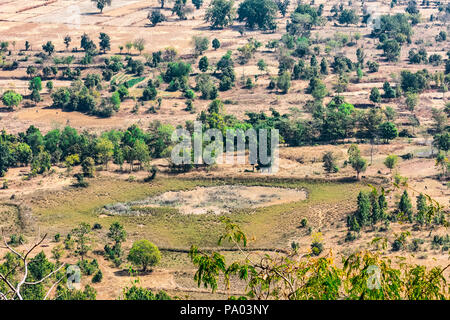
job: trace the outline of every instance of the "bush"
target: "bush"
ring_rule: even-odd
[[[319,256],[322,253],[323,249],[323,244],[320,242],[313,242],[311,245],[312,254],[315,256]]]
[[[303,228],[307,226],[308,222],[306,218],[304,218],[302,219],[300,225],[301,223],[301,227],[303,227]]]
[[[96,273],[92,279],[93,284],[94,283],[98,283],[101,282],[103,278],[103,274],[102,274],[101,270],[97,270],[99,271]]]

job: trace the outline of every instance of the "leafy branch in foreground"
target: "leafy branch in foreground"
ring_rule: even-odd
[[[323,299],[327,300],[348,299],[368,300],[381,299],[391,300],[406,299],[416,300],[437,299],[449,299],[449,290],[444,272],[450,265],[443,268],[438,266],[431,269],[418,265],[399,263],[398,267],[388,258],[382,256],[380,252],[363,251],[343,258],[342,268],[335,263],[332,251],[321,257],[315,257],[311,252],[301,253],[296,250],[287,254],[279,252],[267,254],[250,253],[244,249],[247,245],[247,237],[238,225],[232,223],[228,217],[222,220],[225,225],[225,232],[219,239],[219,245],[225,238],[236,247],[243,258],[227,265],[225,256],[218,252],[202,252],[197,246],[192,246],[189,255],[193,263],[198,269],[194,278],[199,286],[210,287],[213,292],[217,290],[219,281],[223,278],[225,289],[229,290],[230,282],[233,277],[245,282],[246,286],[245,291],[238,299],[288,299],[292,300],[309,299]]]
[[[23,300],[29,296],[38,297],[44,300],[48,298],[55,287],[64,279],[65,275],[59,273],[66,264],[61,264],[56,268],[53,264],[48,261],[43,253],[36,255],[33,259],[29,259],[29,255],[33,252],[33,250],[40,246],[45,239],[47,235],[45,235],[33,243],[29,249],[22,253],[14,249],[9,245],[4,236],[3,237],[5,248],[9,250],[10,254],[6,256],[7,261],[4,265],[0,265],[0,300]],[[45,293],[42,284],[51,280],[55,279],[49,286]]]

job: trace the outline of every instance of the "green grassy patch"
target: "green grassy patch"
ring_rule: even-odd
[[[106,228],[114,221],[119,221],[124,224],[130,239],[148,238],[159,246],[170,247],[189,248],[192,244],[204,246],[217,246],[217,240],[223,229],[219,215],[210,214],[200,215],[181,215],[175,208],[146,208],[147,213],[136,216],[110,216],[100,217],[104,205],[141,199],[169,191],[189,190],[199,186],[209,186],[235,184],[306,189],[308,193],[307,200],[265,207],[235,211],[228,215],[234,221],[240,224],[249,237],[254,239],[251,246],[260,247],[269,247],[286,246],[286,239],[295,232],[302,218],[310,214],[309,207],[313,205],[327,206],[336,205],[344,201],[353,201],[363,185],[356,183],[319,182],[285,179],[217,179],[213,180],[199,179],[192,180],[172,178],[157,178],[151,183],[132,182],[107,178],[97,178],[91,180],[88,188],[83,189],[71,188],[58,192],[43,194],[35,197],[32,202],[33,211],[38,217],[41,228],[49,230],[49,233],[55,232],[65,233],[81,222],[93,223],[98,222]]]

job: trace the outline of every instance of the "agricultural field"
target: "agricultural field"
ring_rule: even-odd
[[[29,1],[5,0],[0,3],[0,227],[3,237],[0,249],[0,299],[57,300],[122,299],[126,300],[205,299],[339,299],[448,299],[450,236],[448,228],[450,196],[449,127],[450,103],[450,3],[446,1],[400,0],[204,0],[35,0]],[[73,267],[81,271],[81,282],[73,289],[69,279]],[[369,285],[371,267],[379,278],[375,289]],[[250,135],[268,131],[270,138]],[[238,148],[241,135],[244,149]]]

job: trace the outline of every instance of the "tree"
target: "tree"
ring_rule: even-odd
[[[2,101],[4,105],[11,109],[14,107],[18,107],[23,98],[20,94],[17,93],[12,90],[7,90],[2,96]]]
[[[139,39],[134,40],[133,45],[134,48],[139,51],[140,55],[141,54],[145,47],[145,43],[146,43],[145,39],[141,38],[137,38]]]
[[[399,44],[396,40],[391,39],[389,40],[384,41],[381,47],[384,53],[383,54],[389,62],[390,61],[397,61],[400,55],[400,52],[401,48]]]
[[[388,155],[384,161],[384,165],[392,172],[392,171],[396,166],[398,162],[398,156],[394,155]]]
[[[208,69],[209,65],[208,58],[205,56],[203,56],[199,61],[199,66],[198,64],[199,69],[203,72],[206,72]]]
[[[121,245],[126,239],[127,234],[122,224],[118,222],[113,222],[110,226],[107,236],[113,243],[112,247],[107,244],[104,249],[109,258],[119,262],[120,264],[121,260],[120,257],[122,256],[122,252]]]
[[[416,93],[408,92],[406,94],[405,104],[406,103],[408,110],[412,112],[415,108],[418,102],[418,96]]]
[[[66,48],[67,51],[72,40],[70,36],[68,35],[67,34],[64,38],[64,41]]]
[[[192,42],[194,49],[194,55],[197,57],[203,54],[203,52],[207,50],[209,46],[209,39],[206,37],[197,36],[193,36],[192,41]]]
[[[328,70],[328,63],[326,59],[324,58],[322,58],[320,65],[320,73],[324,75],[328,75],[329,71]]]
[[[40,77],[36,77],[29,81],[29,85],[28,89],[31,91],[35,90],[40,91],[42,90],[42,82]]]
[[[192,0],[193,5],[194,5],[197,10],[200,9],[203,3],[203,0]]]
[[[260,59],[259,61],[258,59],[257,66],[260,71],[265,71],[267,67],[267,63],[262,59]]]
[[[113,151],[114,147],[113,143],[108,139],[106,138],[100,138],[97,142],[95,146],[95,151],[97,155],[97,156],[105,166],[106,171],[108,167],[108,163],[111,159],[113,155]]]
[[[75,239],[75,241],[77,245],[75,252],[76,254],[80,256],[83,261],[86,255],[91,249],[92,248],[88,245],[89,239],[88,235],[90,232],[91,228],[89,224],[85,223],[80,223],[77,227],[71,230],[71,234]]]
[[[371,101],[375,103],[380,103],[381,101],[381,95],[378,89],[378,88],[375,87],[371,89],[370,98]]]
[[[345,9],[341,11],[339,16],[338,21],[341,24],[346,24],[347,26],[350,24],[357,24],[359,20],[359,18],[355,10],[351,9]]]
[[[426,218],[428,211],[429,207],[428,207],[426,198],[424,194],[420,193],[417,197],[416,203],[417,211],[415,218],[416,222],[422,225],[426,222]]]
[[[93,158],[91,157],[86,157],[81,163],[82,170],[83,174],[84,177],[88,177],[90,178],[94,177],[95,169],[95,162]]]
[[[125,288],[123,291],[123,300],[137,300],[141,301],[160,300],[171,300],[170,296],[165,292],[161,290],[157,294],[153,294],[153,292],[149,289],[144,288],[133,285],[133,286],[129,288]]]
[[[391,99],[396,98],[396,91],[393,89],[388,81],[385,81],[383,85],[384,95],[382,96],[386,99]]]
[[[47,56],[51,56],[53,53],[55,49],[55,48],[52,42],[50,41],[47,42],[47,43],[42,46],[43,50],[49,55]]]
[[[120,246],[122,242],[124,242],[126,239],[127,234],[123,226],[123,225],[118,222],[113,222],[115,223],[112,223],[107,234],[108,238],[109,238],[113,241],[115,246]]]
[[[97,49],[95,44],[86,33],[84,33],[81,38],[80,46],[85,52],[90,54]]]
[[[213,50],[217,50],[221,46],[220,41],[216,38],[212,40],[212,47],[215,49]]]
[[[24,143],[20,143],[16,146],[15,150],[14,155],[17,162],[22,164],[24,165],[28,165],[32,158],[32,150],[28,144]]]
[[[290,0],[277,0],[275,1],[278,8],[278,9],[283,17],[285,17],[287,13],[287,10],[290,4]]]
[[[433,145],[440,151],[444,151],[446,155],[447,154],[450,148],[450,132],[448,131],[445,132],[441,134],[436,134],[433,139]]]
[[[389,143],[389,140],[396,139],[394,138],[398,137],[398,130],[394,123],[388,121],[379,125],[379,130],[378,128],[380,138],[384,139],[385,141],[385,143]]]
[[[158,248],[154,244],[149,241],[144,239],[145,240],[139,240],[134,242],[130,251],[127,258],[130,262],[138,266],[142,266],[142,271],[146,271],[148,267],[154,266],[159,262],[161,258],[161,254]]]
[[[102,51],[103,49],[103,53],[106,53],[107,49],[109,52],[110,48],[110,36],[105,33],[100,33],[99,40],[100,38],[99,46]]]
[[[240,22],[245,21],[247,27],[251,29],[257,27],[262,30],[274,30],[276,27],[276,23],[275,19],[277,10],[277,6],[273,0],[244,0],[239,6],[238,11],[237,9],[238,19]]]
[[[325,153],[324,154],[322,159],[323,163],[323,166],[326,172],[331,173],[335,173],[339,171],[339,169],[337,165],[336,158],[332,152],[330,151]]]
[[[412,204],[407,191],[405,189],[404,191],[399,202],[398,207],[399,210],[402,214],[407,216],[409,221],[412,222],[413,220],[413,215]]]
[[[357,173],[357,179],[359,180],[360,178],[360,174],[361,172],[365,172],[367,168],[367,162],[364,158],[360,157],[359,157],[355,159],[351,164],[353,168]]]
[[[356,219],[361,227],[364,226],[368,225],[370,221],[371,209],[371,204],[370,199],[367,193],[362,191],[359,192],[357,199],[357,209],[355,215]]]
[[[174,13],[178,16],[180,20],[185,20],[187,19],[186,14],[187,10],[186,9],[186,0],[175,0],[175,3],[172,9],[172,13]]]
[[[290,72],[286,71],[284,73],[278,77],[277,84],[278,89],[280,89],[282,93],[286,94],[288,92],[291,85],[291,76]]]
[[[448,169],[449,169],[450,165],[450,163],[446,155],[442,153],[439,153],[436,158],[435,166],[441,169],[443,178],[446,178]]]
[[[111,6],[112,0],[90,0],[96,4],[97,9],[99,9],[102,14],[103,10],[106,6]]]
[[[164,14],[159,10],[153,10],[148,14],[148,18],[154,27],[155,26],[158,24],[158,23],[166,21],[166,18]]]
[[[418,14],[419,13],[419,9],[417,7],[417,2],[414,0],[410,0],[405,10],[408,13],[412,15]]]
[[[359,181],[359,176],[361,172],[365,172],[367,168],[367,161],[361,157],[359,148],[356,144],[352,144],[348,150],[347,152],[349,156],[349,161],[352,167],[357,173],[357,178]]]
[[[234,7],[234,0],[212,0],[206,12],[205,17],[205,21],[211,23],[211,29],[222,29],[231,25],[232,25],[236,14],[236,11]]]
[[[140,169],[142,170],[144,164],[150,161],[150,154],[149,149],[146,143],[142,140],[136,140],[133,147],[132,151],[134,155],[135,159],[139,161]]]
[[[401,89],[405,92],[419,93],[420,92],[427,88],[428,84],[428,75],[426,71],[419,71],[415,73],[406,70],[402,70],[400,76],[401,74]]]

